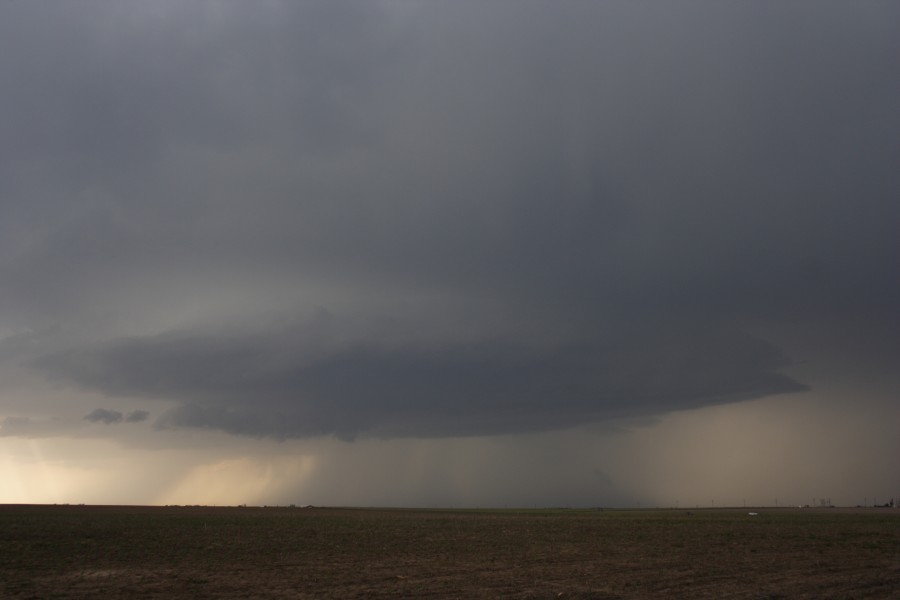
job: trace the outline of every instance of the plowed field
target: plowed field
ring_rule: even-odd
[[[591,511],[587,510],[485,511],[276,508],[29,506],[0,506],[0,598],[519,598],[524,599],[701,598],[900,598],[900,509],[755,509],[758,515],[748,516],[749,509],[682,511]]]

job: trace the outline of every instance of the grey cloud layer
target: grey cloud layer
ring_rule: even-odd
[[[27,350],[42,374],[109,394],[175,399],[181,407],[161,418],[160,425],[196,425],[254,434],[424,435],[531,430],[624,414],[644,414],[805,388],[777,371],[788,364],[780,348],[745,332],[808,320],[812,329],[860,320],[871,330],[897,331],[900,285],[895,225],[900,221],[900,81],[894,74],[900,43],[891,25],[900,19],[895,3],[762,5],[752,2],[651,4],[518,2],[414,4],[304,2],[261,7],[238,3],[85,3],[69,6],[15,3],[0,8],[0,81],[9,96],[0,112],[0,310],[12,331],[60,331]],[[305,325],[259,326],[258,316],[321,306],[368,320],[389,317],[404,333],[401,340],[357,324],[316,347]],[[229,322],[216,332],[199,322],[207,317]],[[900,356],[896,342],[877,349]]]

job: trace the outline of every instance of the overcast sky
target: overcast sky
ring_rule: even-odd
[[[0,472],[0,502],[396,504],[401,505],[684,505],[832,501],[854,505],[900,495],[900,155],[900,5],[893,1],[465,2],[10,2],[0,5]]]

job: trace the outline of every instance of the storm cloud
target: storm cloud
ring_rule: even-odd
[[[178,401],[184,405],[165,414],[157,423],[161,426],[211,427],[250,435],[309,436],[332,434],[351,439],[358,434],[414,436],[480,435],[564,428],[613,417],[632,417],[807,389],[778,371],[790,363],[773,345],[738,333],[675,331],[626,332],[624,339],[593,339],[561,345],[534,347],[520,341],[506,340],[446,343],[375,342],[369,339],[338,341],[333,317],[320,315],[317,319],[275,331],[229,336],[182,332],[119,340],[42,359],[41,366],[78,384],[116,396],[145,396]],[[112,423],[110,411],[98,409],[88,419]],[[316,340],[308,332],[317,329]],[[122,413],[112,415],[121,422]]]
[[[215,313],[220,296],[235,297],[252,311],[227,309],[238,323],[259,309],[290,310],[313,302],[401,320],[427,337],[393,349],[363,338],[334,353],[297,360],[289,353],[306,348],[295,330],[206,335],[192,329],[103,341],[41,364],[106,393],[161,396],[197,407],[186,422],[203,422],[199,406],[263,415],[240,423],[257,430],[281,411],[296,415],[290,430],[312,433],[357,431],[384,424],[388,431],[486,432],[567,424],[608,414],[652,411],[803,388],[773,370],[787,364],[779,350],[741,331],[755,320],[852,310],[886,312],[900,303],[893,231],[900,212],[891,195],[899,187],[889,148],[896,148],[898,82],[871,62],[890,49],[876,40],[860,48],[843,43],[866,15],[844,22],[839,4],[809,17],[785,7],[774,14],[744,5],[701,11],[528,3],[517,5],[514,25],[505,25],[508,8],[486,7],[474,22],[462,8],[412,9],[401,18],[386,8],[311,3],[261,12],[226,3],[215,21],[194,7],[167,6],[155,21],[134,4],[111,11],[106,26],[78,10],[73,23],[40,20],[41,9],[15,8],[47,35],[63,30],[75,50],[56,56],[19,26],[15,118],[6,121],[14,140],[29,140],[8,164],[6,227],[31,234],[7,236],[6,287],[32,300],[9,306],[13,314],[40,310],[44,318],[71,319],[90,303],[119,314],[125,328],[152,317],[155,330],[185,311]],[[521,321],[554,344],[526,339],[495,343]],[[478,333],[461,343],[431,331],[456,327],[460,320]],[[504,332],[491,331],[497,311],[514,320]],[[818,25],[805,38],[799,28],[801,15]],[[460,304],[455,315],[442,309],[447,297]],[[58,59],[67,66],[64,78],[52,68]],[[158,314],[154,302],[175,314]]]
[[[102,423],[107,425],[125,422],[130,423],[144,422],[149,416],[149,411],[137,410],[131,412],[126,415],[119,411],[115,410],[101,408],[97,408],[83,418],[86,420],[95,423]]]
[[[900,254],[896,240],[900,215],[899,6],[891,2],[511,2],[116,2],[7,3],[0,8],[0,407],[3,436],[83,431],[111,438],[126,431],[165,437],[186,429],[269,438],[376,440],[534,435],[586,425],[821,392],[835,402],[835,372],[849,378],[844,403],[894,394],[900,354]]]
[[[123,421],[123,414],[118,411],[108,409],[98,408],[93,411],[84,417],[85,420],[97,423],[111,424],[120,423]]]

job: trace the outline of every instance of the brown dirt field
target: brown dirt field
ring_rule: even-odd
[[[747,516],[749,509],[682,511],[584,511],[578,510],[484,511],[266,508],[33,506],[0,506],[0,598],[516,598],[521,599],[720,598],[900,598],[900,509],[755,509],[759,516]]]

